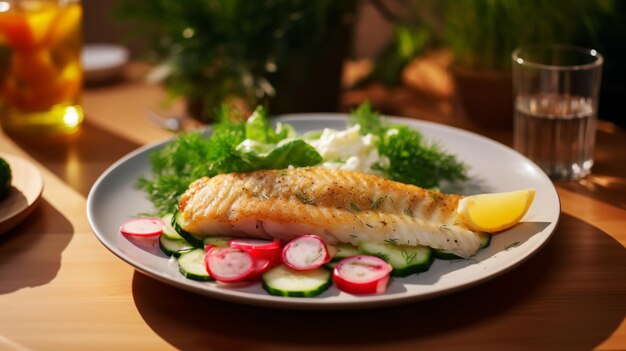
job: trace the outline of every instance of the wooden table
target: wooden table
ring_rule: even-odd
[[[431,300],[387,308],[339,312],[274,310],[234,304],[192,294],[159,282],[141,274],[109,252],[94,236],[88,223],[85,209],[88,192],[99,175],[116,160],[140,146],[172,135],[144,119],[147,107],[158,105],[164,95],[161,89],[138,82],[124,82],[117,85],[88,89],[83,96],[87,119],[80,133],[67,143],[25,142],[0,134],[0,151],[24,157],[39,166],[44,175],[45,187],[41,203],[27,220],[0,238],[0,349],[30,350],[136,350],[187,349],[227,350],[414,350],[418,349],[545,350],[626,350],[626,251],[626,166],[625,131],[604,123],[599,127],[594,174],[581,182],[556,183],[562,204],[562,217],[553,237],[542,250],[521,266],[495,279],[463,291]],[[438,106],[430,109],[406,111],[408,116],[421,117],[464,127],[510,144],[511,132],[482,129],[455,115],[459,109]]]

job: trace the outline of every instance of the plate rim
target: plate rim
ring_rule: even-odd
[[[34,177],[35,185],[35,189],[30,191],[29,194],[34,195],[32,200],[28,200],[23,206],[17,209],[12,213],[0,215],[0,235],[7,233],[13,229],[29,216],[38,205],[43,195],[44,185],[43,175],[38,167],[30,161],[20,156],[10,153],[0,152],[0,157],[4,158],[10,165],[12,173],[12,186],[18,190],[16,191],[24,192],[25,188],[16,186],[16,178],[15,169],[21,169],[14,166],[15,162],[20,163],[20,167],[27,167]],[[0,200],[1,201],[7,200],[6,198],[0,199]]]
[[[101,243],[111,252],[140,272],[160,281],[184,290],[219,299],[239,303],[261,306],[281,308],[314,309],[330,309],[337,310],[341,309],[364,308],[392,305],[427,299],[449,294],[481,284],[485,281],[493,279],[509,271],[525,262],[544,247],[552,236],[560,220],[561,205],[559,196],[554,185],[540,168],[530,160],[505,144],[468,130],[433,122],[403,117],[385,116],[389,121],[401,123],[417,129],[423,126],[440,130],[447,133],[451,132],[481,141],[516,154],[532,166],[542,177],[544,182],[549,183],[556,200],[557,208],[555,221],[543,230],[551,229],[543,240],[527,254],[520,259],[505,265],[493,273],[485,275],[467,282],[443,289],[414,295],[406,294],[391,297],[385,294],[379,295],[358,296],[348,301],[329,301],[312,298],[288,298],[269,295],[255,295],[251,298],[250,293],[230,289],[226,291],[215,291],[200,287],[198,282],[190,281],[178,281],[159,274],[140,262],[134,262],[101,236],[94,223],[93,205],[95,192],[111,172],[132,159],[150,151],[161,147],[177,137],[174,136],[142,146],[124,156],[107,168],[94,183],[88,195],[86,208],[88,220],[93,232]],[[300,120],[319,121],[323,128],[324,121],[347,121],[348,113],[295,113],[273,117],[272,122],[291,122]],[[201,130],[206,133],[212,130],[209,126]]]

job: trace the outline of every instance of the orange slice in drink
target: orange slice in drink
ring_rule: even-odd
[[[59,73],[48,50],[33,50],[29,51],[15,51],[12,56],[12,64],[14,75],[28,85],[37,86],[48,84],[49,82],[57,80]]]
[[[82,7],[78,4],[71,4],[60,9],[59,10],[52,24],[46,40],[47,45],[55,46],[60,42],[74,35],[80,35],[81,29],[80,25],[82,16]]]
[[[51,29],[52,24],[56,17],[59,10],[58,6],[53,3],[43,2],[36,2],[36,7],[28,10],[25,14],[27,22],[30,28],[33,38],[35,47],[39,48],[45,45],[44,41],[48,35],[48,34]]]
[[[0,14],[0,31],[3,35],[10,46],[16,50],[21,51],[28,51],[36,49],[42,46],[45,38],[46,38],[58,11],[58,7],[53,3],[36,1],[34,2],[25,2],[21,4],[21,9],[16,9],[9,12]]]
[[[65,66],[61,74],[61,76],[57,84],[57,88],[60,94],[60,99],[63,101],[61,102],[78,104],[79,94],[82,82],[82,70],[78,62],[74,62]]]
[[[23,14],[9,13],[0,14],[0,30],[8,43],[11,47],[17,50],[32,50],[35,46],[35,39],[28,23],[24,15]]]

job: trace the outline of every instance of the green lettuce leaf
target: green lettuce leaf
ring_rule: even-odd
[[[271,125],[265,109],[261,106],[259,106],[248,119],[245,125],[245,138],[257,142],[267,144],[275,144],[290,137],[295,137],[297,134],[292,126],[278,123],[276,130],[273,129]]]

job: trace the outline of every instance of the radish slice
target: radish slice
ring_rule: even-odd
[[[388,284],[392,267],[386,262],[378,257],[366,255],[356,255],[344,259],[340,261],[333,271],[333,280],[336,286],[342,291],[353,294],[376,294],[385,292]]]
[[[318,236],[312,235],[304,235],[290,241],[284,248],[282,252],[282,261],[289,267],[296,270],[309,270],[317,268],[331,260],[326,244]]]
[[[246,251],[235,248],[222,248],[214,247],[209,249],[205,257],[205,264],[210,275],[216,280],[224,282],[237,282],[245,280],[256,271],[256,264],[252,257]]]
[[[269,261],[268,263],[272,265],[280,264],[281,260],[281,241],[275,238],[273,241],[254,239],[233,239],[229,241],[229,247],[239,248],[246,251],[256,260]]]
[[[127,221],[120,226],[120,232],[124,235],[136,237],[154,237],[158,236],[162,233],[165,223],[159,218],[138,218]]]
[[[255,263],[254,272],[252,272],[248,278],[250,280],[258,279],[259,278],[266,272],[275,266],[275,264],[269,260],[260,258],[261,259],[254,259]]]

